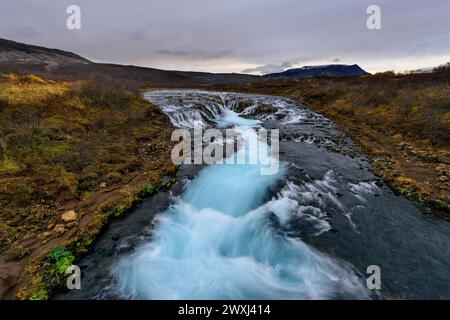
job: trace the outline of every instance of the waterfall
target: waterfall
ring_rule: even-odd
[[[308,110],[299,107],[295,102],[285,99],[263,96],[265,95],[258,96],[232,93],[218,92],[183,90],[176,91],[170,90],[161,90],[161,91],[145,93],[144,97],[153,103],[161,107],[163,111],[167,114],[172,124],[178,128],[192,128],[196,126],[208,127],[213,125],[217,120],[223,118],[226,111],[236,111],[241,108],[238,113],[246,118],[250,117],[261,121],[270,120],[277,120],[287,123],[296,123],[313,119],[316,121],[325,120],[323,117]],[[260,107],[269,105],[274,109],[269,112],[261,112]]]
[[[313,199],[308,200],[308,195],[315,187],[325,193],[327,189],[332,188],[330,176],[310,184],[294,196],[295,186],[290,184],[271,199],[267,199],[268,192],[284,176],[283,163],[277,175],[260,175],[260,164],[244,164],[209,165],[189,184],[183,194],[177,198],[167,211],[158,215],[153,238],[150,242],[136,249],[134,253],[120,260],[113,270],[120,294],[124,297],[140,299],[318,299],[341,298],[368,298],[369,295],[356,271],[351,265],[319,252],[299,239],[288,236],[277,227],[286,223],[300,208],[304,214],[321,221],[323,228],[328,228],[320,210],[312,206]],[[298,121],[318,116],[296,106],[287,100],[201,91],[160,91],[146,94],[146,98],[161,107],[176,127],[191,128],[196,125],[205,126],[234,127],[248,143],[257,138],[255,130],[241,130],[251,128],[256,129],[262,121],[272,116],[287,122]],[[262,103],[268,103],[276,108],[275,114],[257,114],[254,119],[242,118],[246,114],[251,114]],[[243,101],[247,101],[241,113],[236,112]]]

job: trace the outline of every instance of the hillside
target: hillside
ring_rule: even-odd
[[[102,63],[94,63],[82,57],[70,52],[20,43],[0,38],[0,72],[24,74],[33,73],[50,79],[70,81],[77,80],[102,80],[106,78],[112,78],[125,83],[129,86],[141,87],[150,86],[170,86],[205,85],[213,83],[234,83],[238,84],[253,81],[257,81],[260,77],[251,75],[231,73],[216,74],[204,72],[170,71],[151,68]]]
[[[338,77],[361,76],[367,75],[369,74],[356,64],[352,65],[332,64],[334,65],[309,66],[305,66],[301,68],[289,69],[283,72],[264,75],[264,79],[294,78],[322,77]]]
[[[213,84],[241,84],[271,79],[313,77],[337,77],[360,76],[369,74],[357,65],[339,65],[307,66],[295,69],[290,69],[280,73],[273,73],[262,76],[234,73],[216,73],[169,70],[163,70],[152,68],[104,63],[94,63],[76,54],[65,51],[20,43],[0,38],[0,72],[7,73],[27,74],[31,73],[43,76],[49,79],[69,81],[78,80],[101,80],[105,78],[112,78],[131,86],[139,87],[158,86],[171,86],[176,87],[191,86],[205,86]]]
[[[32,75],[21,76],[10,74],[0,76],[0,298],[42,298],[58,284],[59,271],[46,264],[48,250],[63,244],[71,248],[71,252],[76,255],[84,254],[91,243],[110,219],[121,216],[145,196],[168,183],[168,178],[176,169],[170,159],[172,125],[159,108],[145,100],[137,93],[108,82],[56,82]],[[63,215],[69,211],[69,219]]]
[[[0,39],[0,64],[3,65],[20,66],[33,65],[42,67],[46,69],[57,66],[67,64],[88,64],[93,62],[73,53],[57,49],[51,49],[39,46],[24,44],[4,39]]]

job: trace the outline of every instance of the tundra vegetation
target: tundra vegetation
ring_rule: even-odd
[[[144,197],[163,187],[164,177],[172,174],[177,170],[170,160],[172,126],[160,109],[142,98],[139,93],[111,80],[91,81],[56,82],[34,75],[2,74],[0,81],[0,261],[2,278],[0,282],[0,296],[9,298],[36,299],[47,298],[49,293],[64,282],[64,267],[86,252],[93,241],[110,217],[120,217]]]

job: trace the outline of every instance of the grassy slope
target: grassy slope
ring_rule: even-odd
[[[20,298],[43,297],[59,283],[47,274],[53,265],[46,254],[56,246],[63,245],[76,255],[83,254],[109,216],[120,216],[146,193],[151,193],[160,183],[165,175],[171,174],[175,169],[170,160],[170,136],[172,128],[168,120],[157,107],[147,102],[137,94],[109,82],[95,83],[77,82],[57,83],[34,76],[4,75],[0,83],[0,263],[1,267],[0,294],[11,298],[17,293],[16,281],[22,289],[19,293]],[[70,209],[75,209],[78,216],[76,223],[64,224],[60,215]],[[11,266],[16,263],[22,266],[18,271]]]
[[[423,201],[429,204],[447,217],[450,209],[450,69],[444,68],[433,73],[421,74],[398,75],[387,73],[355,78],[323,78],[271,81],[248,84],[244,87],[228,86],[214,87],[219,89],[280,95],[292,98],[305,104],[333,120],[358,141],[370,155],[376,172],[390,184],[395,191]]]

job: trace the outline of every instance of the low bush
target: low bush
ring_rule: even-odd
[[[137,94],[119,83],[105,79],[101,81],[54,82],[32,75],[7,74],[0,77],[0,223],[7,227],[0,234],[0,250],[4,250],[15,242],[44,231],[47,225],[51,224],[67,201],[78,201],[91,194],[104,188],[117,186],[127,181],[141,169],[143,161],[149,161],[150,157],[143,158],[144,143],[158,140],[170,143],[170,136],[162,132],[161,128],[171,129],[170,123],[157,107],[149,103]],[[49,214],[41,220],[33,213],[44,203]],[[163,153],[152,154],[151,161],[159,161]],[[112,214],[120,217],[123,210],[118,206]]]

